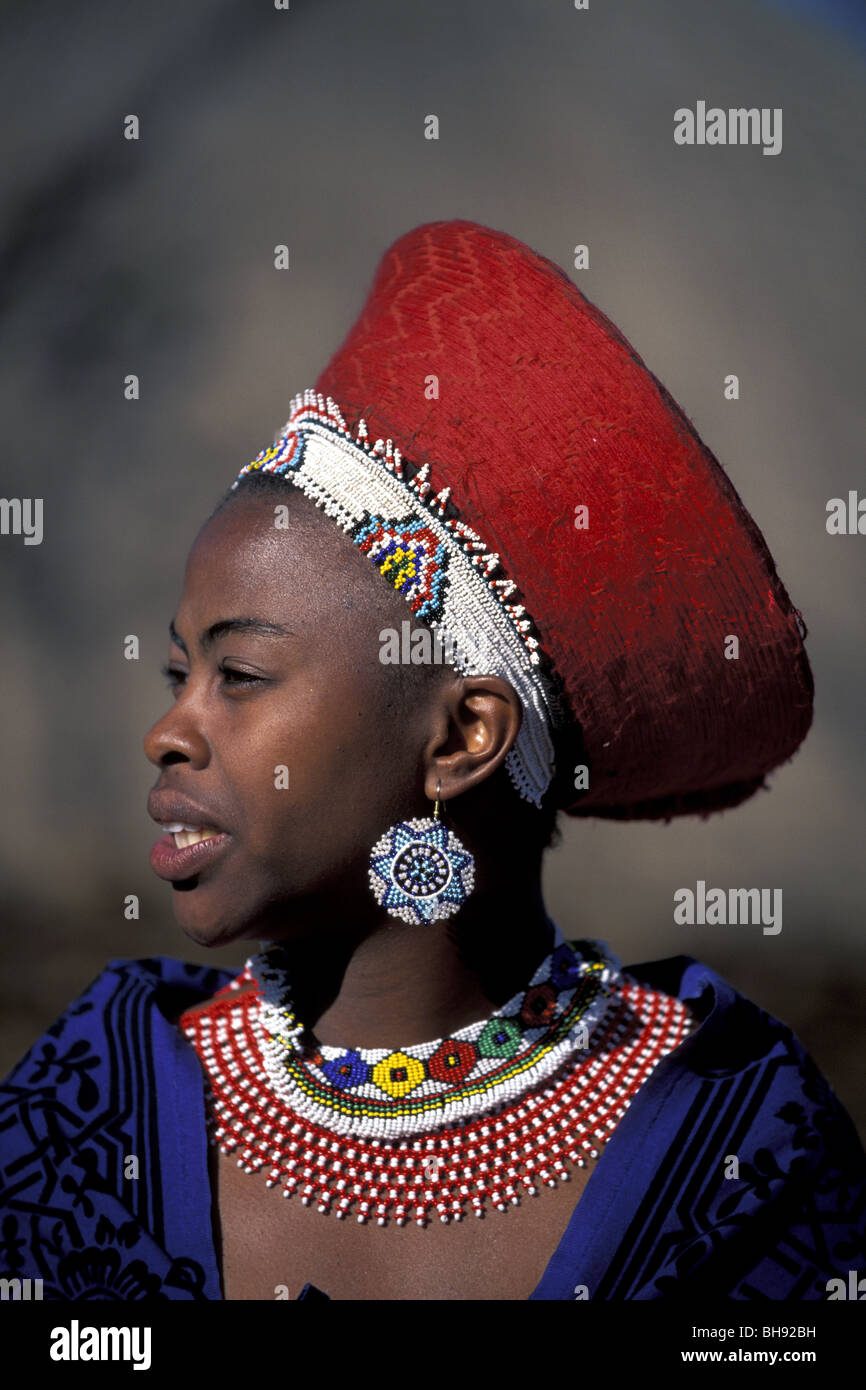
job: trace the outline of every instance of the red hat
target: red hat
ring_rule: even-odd
[[[283,473],[331,514],[406,599],[413,613],[461,651],[458,670],[504,674],[522,697],[525,721],[507,766],[519,791],[538,805],[547,793],[568,813],[635,819],[708,812],[739,804],[762,785],[767,772],[792,756],[811,724],[813,680],[804,647],[805,625],[778,577],[765,541],[724,472],[672,398],[613,324],[584,297],[559,267],[507,234],[463,220],[424,224],[398,239],[384,255],[359,319],[312,389],[295,398],[290,419],[276,443],[245,468]],[[588,785],[561,758],[569,746],[588,771]],[[554,779],[554,739],[560,756]]]

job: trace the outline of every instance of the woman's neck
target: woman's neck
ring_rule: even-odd
[[[314,937],[281,942],[296,1015],[322,1045],[396,1048],[444,1037],[489,1015],[518,992],[553,948],[552,927],[543,904],[538,873],[518,887],[513,882],[474,893],[453,920],[416,927],[388,918],[359,941],[321,924]]]

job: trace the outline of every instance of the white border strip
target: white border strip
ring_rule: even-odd
[[[554,750],[549,731],[554,719],[541,678],[529,659],[529,652],[479,570],[470,564],[454,535],[431,512],[407,483],[395,476],[378,457],[373,458],[335,427],[306,415],[290,422],[284,441],[295,438],[302,455],[291,468],[284,465],[293,452],[288,446],[281,457],[250,471],[273,473],[294,483],[347,533],[368,512],[399,520],[421,520],[448,549],[448,585],[442,622],[427,624],[444,644],[451,642],[458,654],[454,664],[461,675],[494,674],[506,679],[518,694],[523,708],[523,718],[516,742],[506,757],[506,766],[519,795],[539,806],[554,774]]]

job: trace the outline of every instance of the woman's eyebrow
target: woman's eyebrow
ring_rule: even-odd
[[[251,633],[257,635],[281,638],[295,636],[291,629],[283,624],[252,617],[238,617],[218,621],[206,629],[199,638],[199,646],[205,652],[221,637],[228,633],[237,632]],[[173,618],[168,626],[171,639],[188,656],[186,645],[178,633]]]

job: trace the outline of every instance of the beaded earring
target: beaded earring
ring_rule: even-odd
[[[474,860],[456,835],[444,825],[440,812],[441,783],[438,783],[433,817],[415,818],[390,827],[371,850],[369,877],[374,896],[390,915],[413,924],[427,923],[452,917],[467,899],[474,886]]]

